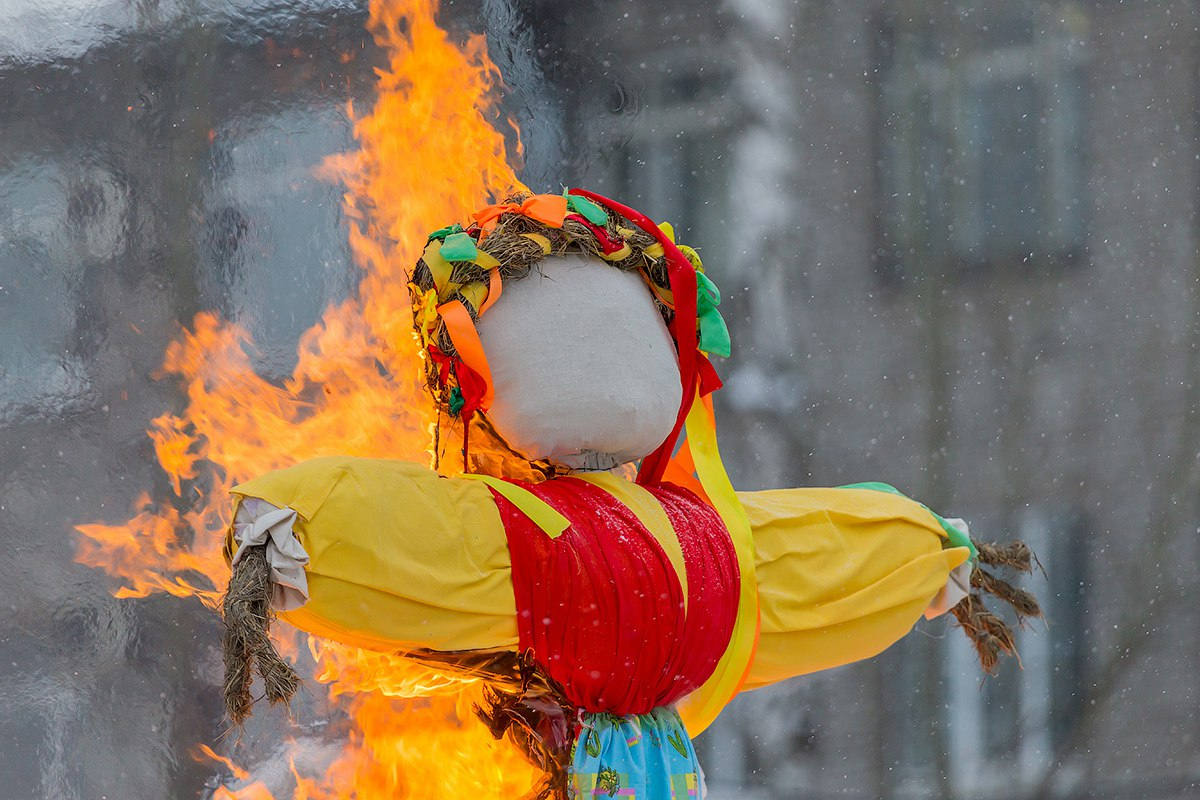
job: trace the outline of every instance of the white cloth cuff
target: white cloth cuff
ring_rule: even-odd
[[[298,512],[289,508],[279,508],[258,498],[244,497],[238,506],[233,525],[233,535],[238,547],[231,561],[236,564],[247,547],[266,544],[266,555],[271,571],[271,602],[276,611],[289,611],[303,606],[308,600],[308,586],[304,568],[310,558],[292,531]]]
[[[945,584],[930,602],[924,613],[925,619],[932,619],[945,613],[950,610],[969,594],[972,563],[968,560],[952,570]],[[966,522],[960,519],[951,519],[947,518],[945,522],[963,533],[969,536],[969,528]]]

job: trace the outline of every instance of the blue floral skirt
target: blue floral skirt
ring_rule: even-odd
[[[595,798],[621,798],[625,800],[700,800],[703,796],[703,779],[693,746],[680,717],[673,707],[660,707],[645,715],[583,714],[583,726],[572,748],[570,777],[572,800],[591,800]]]

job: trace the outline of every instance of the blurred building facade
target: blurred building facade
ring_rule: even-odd
[[[1200,259],[1197,252],[1199,7],[1193,2],[867,2],[833,3],[732,0],[717,10],[691,3],[600,2],[546,13],[549,41],[581,53],[575,70],[559,67],[580,155],[572,180],[598,185],[658,218],[676,220],[722,287],[736,342],[720,403],[722,442],[740,487],[888,481],[940,510],[967,518],[978,538],[1024,537],[1037,548],[1047,573],[1028,582],[1046,603],[1050,623],[1021,634],[1021,660],[983,682],[960,633],[942,622],[923,623],[905,641],[873,661],[746,696],[704,738],[714,795],[763,797],[1172,798],[1196,795],[1200,773],[1198,681],[1188,665],[1200,648],[1196,609],[1185,600],[1196,584]],[[614,89],[607,98],[577,87],[574,70],[601,71]]]
[[[149,420],[182,403],[181,387],[156,379],[166,344],[203,308],[240,321],[255,332],[257,365],[264,375],[285,376],[294,364],[296,340],[330,302],[343,298],[356,280],[343,226],[340,188],[311,174],[325,156],[352,146],[346,101],[373,90],[370,51],[363,51],[365,12],[352,9],[236,16],[192,2],[183,8],[153,3],[97,7],[47,29],[8,20],[0,46],[0,553],[0,799],[77,800],[106,797],[177,798],[210,796],[220,776],[197,746],[221,739],[219,620],[196,602],[160,594],[144,600],[117,600],[111,578],[75,562],[74,523],[123,521],[139,494],[186,506],[166,484],[145,431]],[[278,735],[257,746],[276,747]]]

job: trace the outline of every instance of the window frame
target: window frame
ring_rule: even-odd
[[[903,21],[895,9],[875,19],[874,112],[876,207],[872,262],[885,284],[900,285],[917,279],[938,264],[946,274],[989,274],[1018,262],[1021,268],[1065,268],[1085,263],[1088,237],[1087,70],[1086,20],[1074,3],[1062,3],[1062,13],[1033,16],[1029,41],[1001,45],[973,43],[958,21],[935,17],[930,24]],[[1020,250],[992,251],[985,233],[981,233],[989,198],[979,179],[985,157],[982,143],[969,138],[968,114],[971,101],[986,89],[1020,80],[1034,92],[1037,185],[1035,213],[1042,227],[1038,240]],[[936,40],[954,53],[932,52],[931,43]]]

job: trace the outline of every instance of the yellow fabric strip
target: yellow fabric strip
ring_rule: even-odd
[[[684,609],[686,613],[689,592],[687,580],[686,563],[678,537],[663,507],[651,493],[639,485],[606,472],[581,473],[572,476],[592,484],[605,491],[630,510],[659,543],[670,561],[682,587],[684,598]]]
[[[522,487],[493,476],[473,473],[464,473],[457,477],[477,480],[489,486],[511,502],[553,540],[562,534],[570,524],[568,519],[543,500]]]
[[[500,266],[500,262],[495,257],[484,251],[478,250],[473,263],[486,270],[494,269]]]
[[[750,523],[720,459],[713,416],[709,398],[696,398],[685,421],[687,438],[698,477],[714,507],[722,518],[728,530],[736,552],[740,574],[740,592],[737,619],[728,645],[713,674],[706,683],[681,701],[678,708],[690,736],[694,737],[707,728],[725,706],[740,690],[753,661],[758,635],[758,586],[755,566],[755,543]]]
[[[460,293],[462,299],[466,301],[475,312],[478,317],[482,314],[482,306],[488,295],[488,285],[481,283],[474,283],[461,288]]]
[[[442,242],[433,239],[425,248],[422,258],[430,269],[439,298],[444,297],[453,269],[452,265],[442,257],[440,253]]]
[[[538,244],[546,255],[550,254],[552,248],[550,240],[545,236],[541,234],[521,234],[522,237],[530,240]]]
[[[478,316],[482,317],[491,306],[498,300],[502,293],[503,289],[503,282],[500,276],[500,271],[498,267],[489,270],[489,278],[487,296],[481,307],[478,307]]]
[[[673,310],[675,306],[674,305],[673,293],[669,290],[655,284],[646,271],[642,269],[641,274],[647,285],[659,300],[661,302],[669,308]]]
[[[632,250],[629,244],[625,244],[620,249],[609,254],[600,253],[602,259],[612,262],[620,261],[626,258],[631,254]]]

